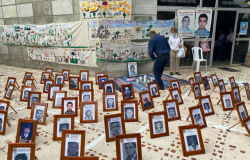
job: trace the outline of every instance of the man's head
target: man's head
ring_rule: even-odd
[[[208,20],[208,16],[205,14],[201,14],[199,17],[198,23],[199,25],[199,29],[204,30],[206,25],[207,25]]]
[[[26,90],[24,92],[24,99],[28,99],[28,92],[30,91]]]
[[[203,49],[207,49],[207,47],[206,43],[202,43],[202,47]]]
[[[78,154],[78,146],[77,142],[68,142],[68,150],[69,154],[74,155]]]
[[[65,129],[69,129],[69,128],[68,124],[63,124],[61,128],[62,130]]]
[[[0,125],[2,125],[2,118],[0,118]]]
[[[182,24],[184,28],[188,28],[190,23],[190,18],[188,16],[184,16],[182,19]]]
[[[86,89],[90,89],[90,86],[85,86],[82,88]]]
[[[195,145],[195,141],[192,135],[190,138],[189,136],[189,141],[190,145]]]
[[[173,88],[177,88],[177,84],[174,83],[173,86]]]
[[[162,127],[162,122],[160,120],[158,123],[157,121],[155,125],[157,130],[160,130],[163,126]]]
[[[168,110],[170,118],[171,117],[175,117],[176,115],[175,116],[176,112],[175,114],[175,109],[173,108],[169,108]]]
[[[83,97],[83,101],[86,102],[90,101],[90,95],[84,95]]]
[[[28,159],[26,154],[25,154],[21,153],[23,154],[18,154],[15,158],[15,160],[27,160]]]
[[[125,113],[126,115],[127,120],[128,119],[132,119],[134,116],[133,109],[131,108],[127,108]]]
[[[85,113],[86,116],[89,117],[93,114],[92,113],[91,110],[87,110]]]
[[[210,108],[208,104],[209,103],[204,103],[204,109],[207,110]]]
[[[128,155],[129,156],[130,156],[136,153],[136,143],[135,142],[131,142],[129,143],[125,143],[125,146],[126,152]]]
[[[144,103],[148,103],[149,101],[147,97],[146,97],[143,99]]]
[[[112,106],[114,102],[114,99],[112,98],[107,98],[107,102],[109,106]]]
[[[106,93],[111,93],[112,91],[112,90],[111,86],[107,86],[106,89]]]
[[[130,71],[133,72],[135,71],[135,66],[133,65],[130,66]]]
[[[38,97],[32,97],[32,102],[38,102]]]
[[[120,134],[120,126],[119,122],[111,122],[111,128],[110,128],[113,134],[113,135],[117,135]]]
[[[62,79],[63,78],[59,77],[57,79],[57,84],[62,84]]]
[[[231,100],[227,99],[225,100],[226,106],[231,106],[230,101]]]
[[[130,87],[125,87],[124,89],[125,91],[124,92],[125,96],[130,96],[131,95],[131,91]]]
[[[29,134],[30,132],[30,127],[27,123],[27,125],[25,125],[24,130],[24,134]]]
[[[154,37],[153,36],[157,33],[154,31],[150,31],[149,35],[150,39]]]
[[[43,111],[41,110],[36,110],[36,118],[39,119],[43,118]]]
[[[73,107],[73,103],[72,102],[68,102],[67,105],[67,109],[68,111],[72,111]]]
[[[199,120],[200,119],[200,115],[199,114],[195,114],[197,115],[194,115],[195,120]]]

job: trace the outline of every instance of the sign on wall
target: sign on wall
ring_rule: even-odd
[[[194,36],[194,28],[195,14],[195,10],[178,10],[178,34],[181,34],[183,38],[192,37]]]
[[[210,9],[196,9],[196,13],[195,28],[194,34],[195,36],[204,37],[208,37],[210,34],[211,25],[212,15],[212,10]]]
[[[241,22],[240,25],[240,30],[239,34],[242,35],[246,35],[248,30],[248,22]]]

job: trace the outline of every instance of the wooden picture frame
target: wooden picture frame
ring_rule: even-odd
[[[20,155],[19,158],[20,156],[22,160],[23,156],[28,159],[31,160],[34,160],[35,158],[35,145],[37,144],[33,143],[9,143],[8,145],[8,149],[7,160],[13,160],[14,158],[19,159],[17,156]],[[25,149],[29,148],[30,150],[30,154],[29,158],[27,158],[27,155],[23,153],[23,150],[22,148],[27,148]],[[13,157],[14,153],[12,152],[15,152],[16,153],[16,157]],[[22,149],[21,151],[17,150],[19,149]],[[19,154],[18,154],[19,152],[21,153]]]
[[[98,101],[93,101],[91,102],[80,102],[80,123],[98,123]],[[91,115],[86,115],[89,114]]]
[[[171,80],[169,81],[170,85],[170,89],[178,88],[180,94],[182,94],[181,88],[179,82],[179,80]]]
[[[2,100],[0,100],[0,111],[4,111],[8,112],[9,107],[10,105],[10,101]]]
[[[95,81],[97,86],[99,83],[98,75],[99,76],[104,76],[105,74],[105,72],[96,72],[95,75]]]
[[[121,103],[121,112],[125,123],[126,122],[137,122],[139,121],[138,112],[138,101],[136,100],[122,100]]]
[[[139,133],[132,133],[134,134],[129,134],[117,135],[115,139],[116,147],[116,160],[124,160],[128,158],[129,157],[125,156],[121,157],[121,152],[122,152],[121,148],[125,148],[122,150],[125,150],[126,144],[131,145],[128,147],[132,147],[136,146],[137,156],[136,156],[137,158],[135,159],[140,160],[144,159],[142,157],[141,140],[141,134]],[[128,154],[123,153],[126,155]],[[121,146],[122,145],[124,146]]]
[[[156,138],[160,137],[169,136],[168,121],[167,112],[163,111],[161,112],[159,112],[149,113],[148,116],[149,121],[150,135],[151,140],[152,138]]]
[[[202,77],[201,72],[195,72],[193,73],[195,81],[195,82],[200,84],[204,83],[202,81]]]
[[[123,100],[130,100],[135,99],[134,88],[133,89],[133,84],[124,84],[126,85],[121,85],[121,90],[123,98]],[[125,93],[126,91],[126,95]]]
[[[78,97],[65,97],[63,98],[62,99],[62,105],[61,114],[67,114],[65,115],[70,114],[71,114],[75,116],[78,116]],[[68,111],[67,106],[71,107],[72,105],[72,109]]]
[[[16,82],[16,78],[14,77],[8,77],[8,80],[6,82],[5,89],[6,91],[9,85],[10,84],[14,84],[15,86]]]
[[[232,87],[232,91],[233,95],[232,93],[234,100],[234,102],[235,104],[241,102],[241,96],[239,86],[234,86],[236,87]]]
[[[112,93],[116,92],[115,87],[114,81],[107,81],[109,82],[104,82],[102,83],[103,87],[103,93]]]
[[[44,85],[43,89],[43,93],[49,93],[49,85],[50,85],[54,84],[54,80],[52,79],[46,79]]]
[[[35,142],[35,138],[37,133],[37,120],[27,119],[19,119],[18,124],[17,132],[16,136],[16,140],[15,143],[23,142],[26,143]],[[29,134],[27,138],[25,138],[23,134],[25,133],[25,131],[26,131],[26,133]],[[30,133],[31,131],[31,135]],[[26,130],[25,129],[26,129],[28,130]]]
[[[234,75],[233,77],[229,77],[229,82],[231,86],[231,88],[238,86],[237,85],[235,81]]]
[[[245,128],[249,135],[250,137],[250,117],[248,117],[242,121]]]
[[[53,141],[61,141],[62,139],[62,130],[65,129],[74,130],[74,115],[54,115],[54,119],[53,132]]]
[[[81,150],[80,149],[75,157],[84,156],[85,148],[85,137],[86,131],[84,130],[62,130],[61,148],[60,160],[69,160],[67,159],[73,156],[65,156],[66,153],[65,152],[66,148],[72,148],[70,147],[66,147],[70,144],[73,145],[77,145]],[[78,135],[78,141],[73,142],[73,141],[68,142],[68,144],[66,144],[67,140],[65,139],[69,138],[70,139],[71,134],[72,136],[74,135]],[[71,153],[67,153],[67,155],[69,154]],[[76,139],[75,136],[74,139]],[[73,152],[72,155],[74,155]],[[79,140],[80,138],[80,142]]]
[[[45,72],[49,72],[51,77],[53,76],[53,68],[47,68],[46,67]]]
[[[179,109],[179,105],[177,99],[173,99],[171,100],[164,100],[163,102],[163,106],[164,110],[167,114],[167,119],[170,123],[170,121],[179,120],[181,119],[180,111]]]
[[[48,103],[46,103],[34,102],[32,105],[31,113],[30,115],[30,119],[35,120],[37,120],[37,124],[40,125],[46,125],[46,119],[47,115]]]
[[[159,89],[158,82],[149,82],[148,84],[147,82],[148,90],[148,92],[149,90],[152,98],[160,97],[160,93]]]
[[[25,79],[24,84],[26,86],[32,86],[33,88],[34,84],[34,79],[32,79],[28,78],[30,79]]]
[[[192,89],[194,96],[195,100],[199,99],[197,98],[200,97],[202,96],[201,88],[200,90],[200,84],[198,83],[193,83],[192,85]]]
[[[210,77],[212,81],[214,87],[218,86],[218,78],[216,74],[211,74]]]
[[[207,76],[203,76],[202,79],[205,91],[207,91],[207,90],[211,89],[208,78]]]
[[[67,97],[67,91],[54,91],[53,99],[52,108],[59,109],[63,108],[62,107],[62,99],[63,97]]]
[[[79,90],[79,77],[75,76],[70,76],[69,79],[69,90]]]
[[[190,86],[195,82],[193,77],[192,77],[188,79]]]
[[[245,103],[246,102],[242,102],[235,104],[236,109],[241,123],[242,125],[243,127],[244,125],[243,120],[244,120],[249,117]]]
[[[54,91],[61,91],[62,86],[60,85],[52,84],[50,85],[49,86],[48,97],[48,101],[53,101]]]
[[[188,108],[190,117],[191,117],[191,121],[193,125],[198,124],[199,124],[201,129],[207,127],[207,125],[203,109],[204,108],[200,105],[196,105],[198,106],[190,107]]]
[[[99,160],[99,157],[93,156],[94,157],[90,156],[92,157],[85,156],[87,157],[76,157],[68,158],[68,160]]]
[[[27,109],[32,109],[32,104],[35,102],[41,102],[41,92],[31,91],[29,91],[28,96],[28,102]],[[35,95],[37,96],[34,96]]]
[[[12,96],[13,92],[15,88],[15,85],[13,84],[9,84],[9,85],[4,95],[4,98],[8,100],[10,100]]]
[[[220,91],[220,93],[226,92],[226,89],[223,79],[219,80],[218,79],[218,84]]]
[[[32,91],[33,91],[33,86],[26,86],[22,85],[21,88],[20,101],[24,102],[28,102],[29,101],[28,97],[29,99],[29,92]]]
[[[68,81],[69,79],[70,70],[64,69],[62,69],[62,73],[64,76],[64,81]]]
[[[116,141],[115,140],[116,136],[119,135],[126,134],[125,124],[123,118],[122,114],[120,113],[121,114],[105,115],[104,116],[105,133],[106,138],[106,142]],[[115,132],[115,133],[112,132],[116,131]]]
[[[178,103],[178,105],[184,104],[181,94],[180,94],[178,89],[176,88],[174,89],[170,89],[169,92],[170,90],[170,94],[172,98],[173,99],[177,99]]]
[[[223,111],[227,111],[235,109],[234,108],[234,103],[235,105],[234,100],[232,94],[232,92],[223,92],[225,93],[220,93],[220,98],[223,110]]]
[[[8,120],[7,119],[8,113],[9,112],[0,110],[0,135],[5,135],[6,129],[6,124]]]
[[[118,96],[117,92],[113,93],[104,93],[102,94],[103,102],[103,112],[116,111],[118,111]]]
[[[148,110],[154,108],[154,103],[150,93],[150,91],[146,91],[142,92],[139,92],[140,101],[141,103],[142,111]]]
[[[249,102],[250,99],[250,91],[249,84],[245,84],[245,85],[246,96]]]
[[[80,83],[80,90],[90,89],[94,89],[93,86],[93,81],[83,81],[81,82]]]
[[[46,79],[51,79],[51,73],[49,72],[42,72],[41,79],[40,80],[40,84],[44,84]]]
[[[213,105],[211,100],[210,95],[206,96],[203,96],[198,98],[199,102],[199,105],[201,105],[203,109],[205,117],[206,116],[207,116],[215,114],[214,111]]]
[[[92,89],[88,89],[90,90],[79,90],[79,102],[89,102],[94,101],[94,90]]]
[[[89,81],[89,70],[80,70],[79,73],[79,82],[85,81]]]
[[[33,73],[29,72],[25,72],[22,82],[23,84],[25,80],[27,78],[31,78]],[[29,75],[29,76],[28,77],[28,75]]]
[[[179,126],[179,132],[182,148],[182,150],[183,156],[187,156],[201,154],[205,154],[205,150],[202,137],[201,130],[199,125],[188,125],[186,126]],[[190,139],[194,144],[195,142],[194,146],[190,145]],[[194,147],[195,145],[195,149]]]
[[[55,74],[55,81],[54,81],[56,85],[61,85],[63,88],[64,82],[64,75],[62,74]]]
[[[102,76],[98,76],[99,85],[99,89],[103,89],[103,82],[108,82],[109,80],[108,81],[108,76],[106,75]]]

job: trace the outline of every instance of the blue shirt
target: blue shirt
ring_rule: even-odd
[[[148,48],[149,54],[152,60],[156,59],[155,58],[154,54],[153,54],[154,52],[157,56],[161,53],[169,53],[170,51],[170,47],[168,42],[166,38],[160,35],[156,34],[150,39],[148,46]]]
[[[188,28],[187,29],[183,29],[183,27],[182,27],[178,29],[178,33],[181,34],[183,33],[181,32],[185,32],[185,34],[192,34],[192,30]]]
[[[201,31],[198,29],[194,32],[195,36],[199,36],[206,37],[210,35],[210,32],[209,31],[205,29]]]

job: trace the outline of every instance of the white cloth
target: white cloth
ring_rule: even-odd
[[[177,51],[175,50],[180,50],[179,45],[182,44],[182,46],[184,42],[181,36],[179,34],[177,38],[177,34],[174,38],[172,35],[169,37],[169,44],[171,49]]]
[[[232,32],[228,34],[227,39],[228,41],[229,39],[232,43],[234,38],[234,33]]]

